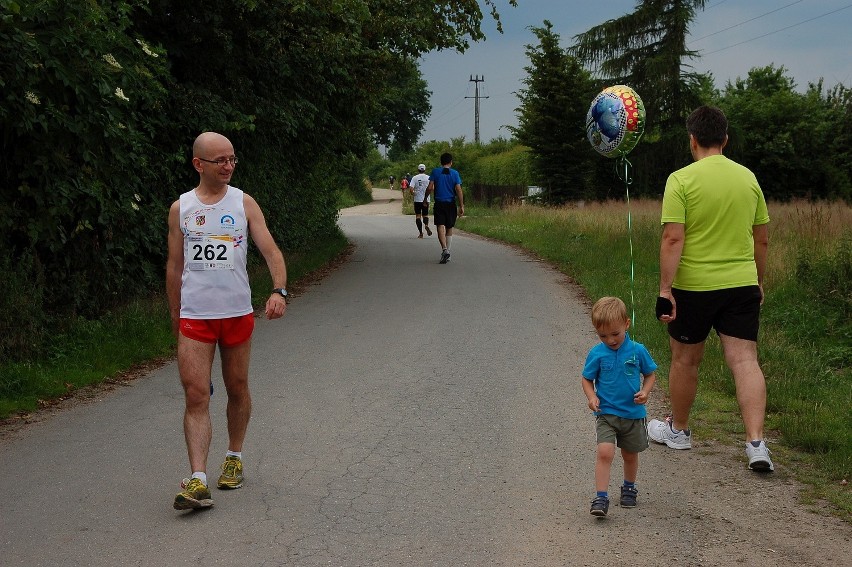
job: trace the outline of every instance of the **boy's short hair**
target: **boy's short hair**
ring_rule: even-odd
[[[721,146],[725,141],[727,135],[728,121],[723,111],[716,107],[704,105],[699,107],[692,112],[687,119],[686,124],[687,131],[701,147],[708,148]]]
[[[596,329],[604,325],[619,322],[626,322],[628,319],[627,309],[625,304],[620,298],[607,296],[599,299],[593,306],[591,312],[591,317],[593,325]]]
[[[443,153],[440,157],[440,163],[442,166],[446,166],[451,163],[453,159],[451,154],[447,152],[448,153]]]

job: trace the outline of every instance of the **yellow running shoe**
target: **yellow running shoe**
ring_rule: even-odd
[[[243,473],[242,475],[243,466],[240,458],[229,454],[226,458],[222,466],[222,473],[218,479],[217,486],[220,489],[236,489],[241,487],[243,482]]]
[[[174,501],[174,509],[181,510],[205,508],[213,506],[213,501],[208,487],[198,478],[191,478],[181,483],[184,490],[177,494]]]

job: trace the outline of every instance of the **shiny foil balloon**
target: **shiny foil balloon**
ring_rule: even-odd
[[[586,129],[588,138],[594,149],[604,156],[613,158],[627,155],[637,144],[644,131],[645,121],[645,108],[638,94],[627,85],[616,85],[606,88],[594,98],[587,114]]]

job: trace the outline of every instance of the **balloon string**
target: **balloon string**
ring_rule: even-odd
[[[616,172],[619,178],[628,186],[633,183],[632,176],[632,165],[623,154],[618,159],[616,163]]]
[[[630,256],[630,287],[631,317],[632,325],[636,330],[635,301],[634,287],[635,277],[635,271],[634,262],[632,218],[630,202],[629,187],[632,183],[632,164],[622,155],[617,162],[617,170],[619,178],[625,183],[627,210],[628,236]],[[634,338],[637,336],[634,331]]]

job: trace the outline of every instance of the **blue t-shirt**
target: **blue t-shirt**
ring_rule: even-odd
[[[433,169],[430,175],[429,180],[434,183],[434,192],[436,201],[447,202],[454,202],[456,197],[455,188],[456,184],[461,185],[462,181],[457,170],[450,168],[437,167]]]
[[[613,350],[603,343],[598,343],[588,354],[582,374],[585,379],[594,382],[596,393],[600,401],[600,411],[594,415],[608,414],[628,419],[640,419],[647,416],[645,405],[634,403],[634,395],[641,389],[642,377],[654,372],[657,366],[644,345],[631,340],[628,333],[625,340],[617,350]]]

